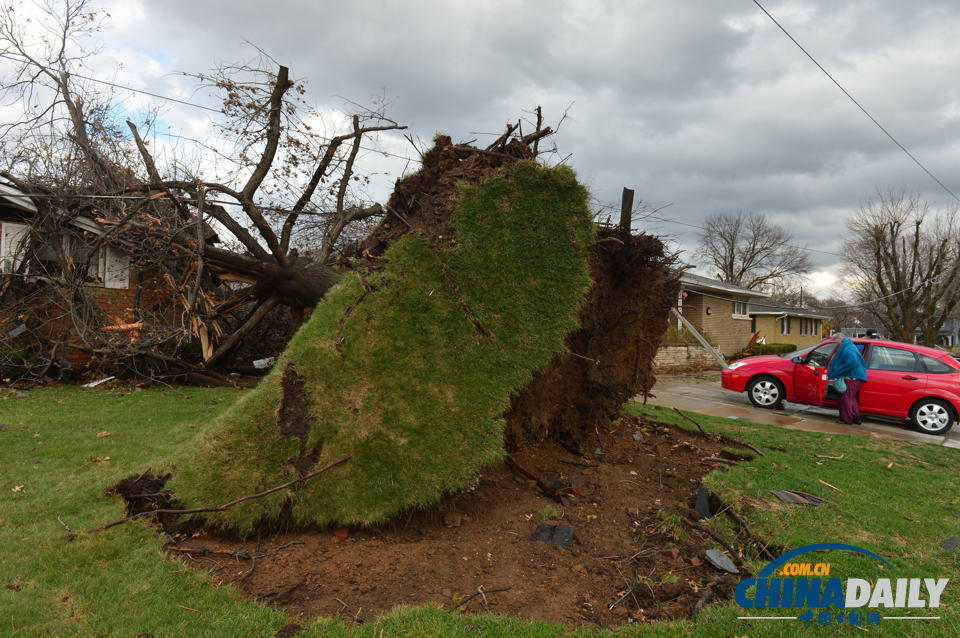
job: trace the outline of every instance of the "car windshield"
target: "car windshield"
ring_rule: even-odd
[[[811,351],[815,348],[820,345],[819,343],[812,346],[809,346],[805,348],[787,353],[779,355],[781,358],[792,359],[796,357],[804,357]]]

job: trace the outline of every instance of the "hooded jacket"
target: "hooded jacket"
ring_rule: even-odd
[[[864,360],[858,349],[848,337],[844,337],[841,341],[834,355],[830,361],[827,371],[827,376],[828,380],[844,377],[859,379],[865,381],[867,380],[866,369]]]

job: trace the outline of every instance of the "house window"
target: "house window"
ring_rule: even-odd
[[[800,318],[800,335],[808,335],[808,322],[809,320],[805,318]]]
[[[781,331],[780,329],[782,335],[786,335],[790,334],[791,330],[791,317],[787,316],[781,318],[780,322],[781,326]]]
[[[749,313],[749,309],[747,301],[733,301],[733,316],[741,318],[748,318]]]

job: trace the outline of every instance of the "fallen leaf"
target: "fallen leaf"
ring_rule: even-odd
[[[5,518],[0,518],[0,527],[1,527],[5,524],[6,520]]]
[[[894,463],[895,462],[891,462],[887,465],[887,469],[891,469],[893,467]]]
[[[102,431],[96,434],[97,438],[103,438],[111,436],[113,434],[107,431]]]

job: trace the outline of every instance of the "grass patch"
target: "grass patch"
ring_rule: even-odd
[[[208,576],[166,559],[160,549],[162,541],[144,521],[68,541],[57,515],[74,530],[85,530],[123,515],[123,502],[103,495],[104,487],[131,473],[158,466],[208,432],[213,418],[242,395],[233,390],[121,390],[48,388],[17,398],[15,392],[0,392],[0,586],[0,636],[60,635],[271,636],[291,619],[268,607],[242,600],[232,587],[215,588]],[[954,577],[958,570],[957,553],[939,548],[939,540],[960,534],[960,457],[957,450],[862,437],[816,434],[692,414],[704,427],[751,442],[765,453],[724,472],[708,474],[707,484],[748,518],[755,531],[770,543],[791,547],[822,541],[837,541],[863,546],[893,563],[898,576]],[[619,631],[568,630],[553,624],[487,615],[451,614],[437,607],[399,608],[361,626],[327,619],[308,623],[300,636],[368,637],[391,636],[795,636],[799,629],[817,635],[863,635],[863,631],[832,626],[819,629],[787,621],[753,625],[736,619],[744,610],[729,604],[705,608],[695,625],[686,621],[622,627]],[[887,621],[870,628],[870,635],[960,636],[957,582],[951,581],[943,595],[940,622],[903,624]],[[891,575],[854,555],[831,553],[832,574],[872,577]],[[768,489],[798,489],[826,497],[830,502],[818,508],[776,505]],[[686,429],[694,427],[671,410],[633,405],[629,408]],[[707,522],[727,538],[734,538],[730,522],[722,516]],[[684,527],[665,512],[663,522],[682,532]],[[754,573],[767,563],[751,559],[749,565]],[[836,493],[820,483],[820,479],[844,490]],[[844,456],[837,461],[817,456]]]

